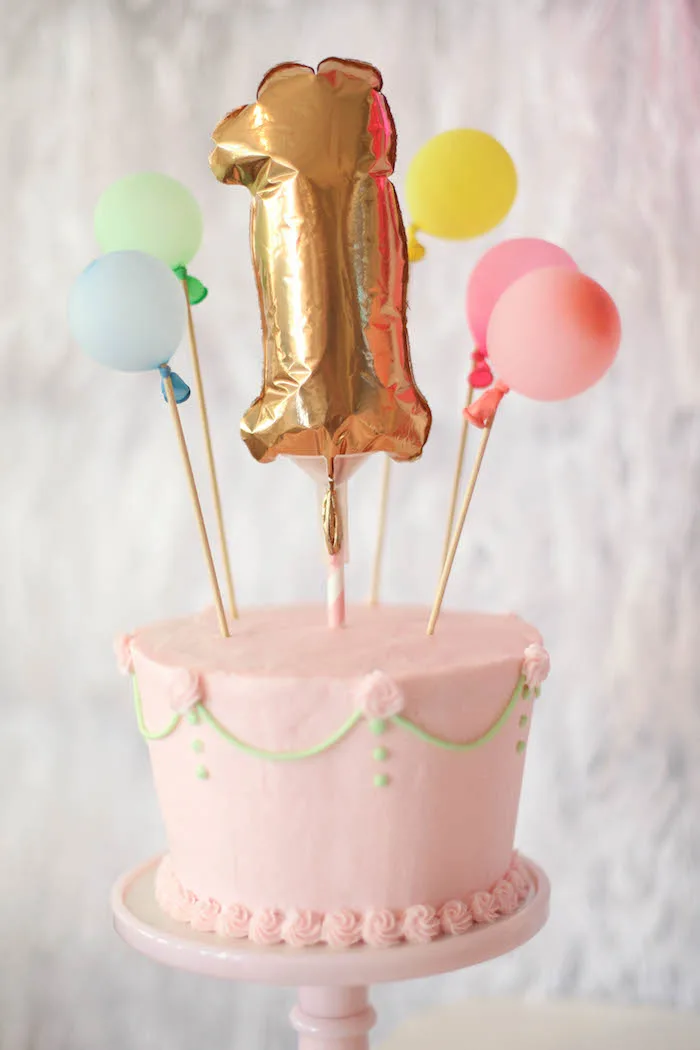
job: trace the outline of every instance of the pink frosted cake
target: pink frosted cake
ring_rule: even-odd
[[[164,912],[196,929],[267,944],[351,946],[362,942],[378,946],[465,933],[473,923],[489,923],[518,909],[529,893],[526,875],[512,848],[533,702],[550,664],[537,631],[515,616],[444,612],[435,636],[425,635],[426,609],[405,607],[353,608],[345,629],[329,632],[322,607],[293,606],[246,612],[232,625],[231,638],[219,637],[213,612],[147,627],[118,644],[122,667],[132,673],[139,729],[147,742],[170,850],[158,873],[157,898]]]

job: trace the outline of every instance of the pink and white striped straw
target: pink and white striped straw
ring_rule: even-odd
[[[345,563],[344,552],[342,547],[336,554],[329,556],[327,583],[327,607],[328,627],[335,629],[343,627],[346,621],[345,598]]]

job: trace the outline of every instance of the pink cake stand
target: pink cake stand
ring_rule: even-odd
[[[299,987],[299,999],[291,1014],[291,1023],[298,1034],[298,1050],[369,1050],[368,1034],[377,1018],[367,996],[371,984],[429,976],[468,967],[510,952],[534,936],[547,920],[551,885],[543,871],[527,858],[522,858],[534,890],[517,912],[490,925],[475,926],[464,935],[442,938],[424,945],[403,945],[386,949],[358,947],[347,950],[319,948],[260,947],[248,942],[225,941],[214,934],[201,934],[168,918],[157,906],[154,889],[155,875],[160,858],[155,858],[121,877],[112,891],[112,905],[115,929],[131,947],[160,963],[204,975]]]

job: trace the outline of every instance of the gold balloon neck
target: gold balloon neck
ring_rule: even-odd
[[[407,228],[407,245],[409,262],[414,263],[422,260],[426,253],[424,246],[418,241],[417,236],[419,229],[417,226],[412,224]]]
[[[322,510],[322,521],[325,540],[328,553],[333,556],[339,552],[343,542],[342,529],[342,522],[338,504],[337,492],[333,475],[328,476],[328,487],[323,499]]]

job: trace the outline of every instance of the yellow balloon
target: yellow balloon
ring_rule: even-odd
[[[489,134],[475,129],[456,129],[433,136],[417,153],[409,166],[406,184],[407,205],[412,221],[418,229],[436,237],[450,239],[465,239],[482,235],[500,223],[512,207],[517,191],[517,173],[512,159],[503,146]]]

